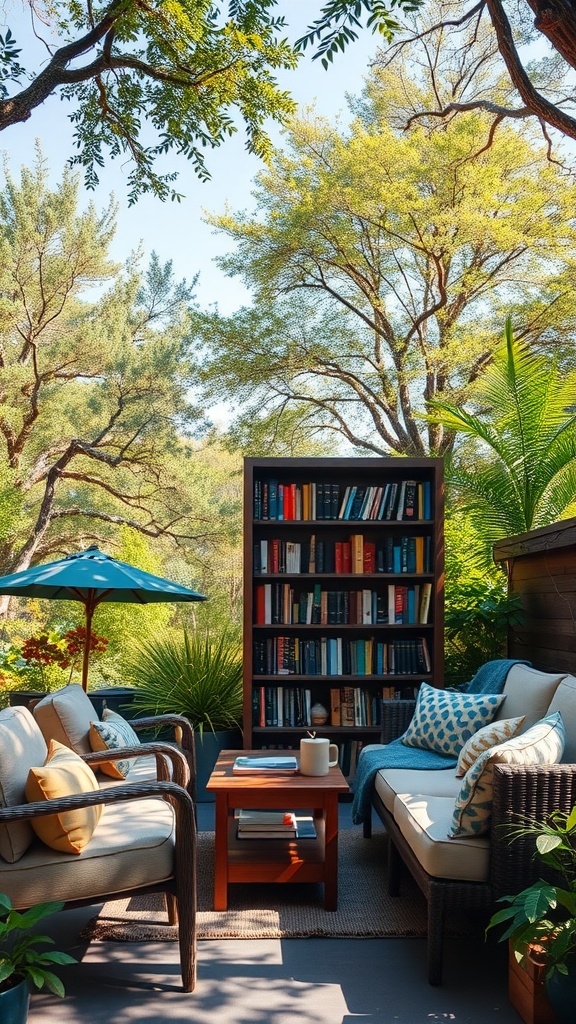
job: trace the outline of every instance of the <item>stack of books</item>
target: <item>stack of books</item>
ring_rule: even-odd
[[[312,815],[297,815],[293,812],[289,812],[278,810],[242,810],[238,811],[237,826],[237,833],[238,839],[287,839],[316,838],[316,832]]]

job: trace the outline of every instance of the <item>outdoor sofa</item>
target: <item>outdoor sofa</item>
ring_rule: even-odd
[[[529,836],[511,843],[510,830],[526,818],[541,820],[554,810],[569,811],[576,803],[576,677],[562,673],[544,673],[518,662],[508,669],[502,691],[504,698],[495,715],[493,745],[474,750],[474,738],[464,759],[465,774],[457,778],[454,757],[445,759],[450,766],[431,769],[379,768],[370,783],[369,801],[390,834],[388,888],[391,895],[400,895],[402,866],[408,868],[428,901],[428,978],[433,986],[441,983],[445,914],[452,909],[490,912],[499,896],[515,893],[538,878],[539,866],[532,858],[534,846]],[[412,727],[418,702],[409,700],[386,700],[382,702],[382,744],[366,747],[359,761],[385,749]],[[519,718],[524,718],[516,734],[507,739],[498,738],[498,724]],[[363,817],[364,836],[371,836],[371,812]],[[453,835],[463,824],[468,833]]]

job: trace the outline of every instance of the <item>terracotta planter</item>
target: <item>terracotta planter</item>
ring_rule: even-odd
[[[25,1024],[28,1018],[28,1013],[30,993],[28,982],[24,980],[17,985],[5,991],[0,992],[0,1021],[4,1024]]]
[[[557,1018],[547,996],[544,982],[545,966],[544,952],[541,947],[533,947],[529,954],[521,964],[516,960],[511,944],[509,947],[509,963],[508,996],[511,1003],[526,1024],[557,1024]]]

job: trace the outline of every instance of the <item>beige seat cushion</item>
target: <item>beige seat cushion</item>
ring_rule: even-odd
[[[397,825],[424,869],[433,877],[477,882],[486,881],[489,873],[490,846],[488,837],[482,836],[463,839],[448,838],[448,831],[451,826],[454,803],[453,797],[416,794],[411,796],[397,796],[394,803],[394,815]]]
[[[156,758],[152,755],[148,755],[133,759],[133,763],[126,777],[126,782],[136,782],[157,781],[157,775]],[[108,777],[103,774],[98,774],[99,789],[104,789],[118,784],[118,780]],[[169,763],[168,768],[171,775],[171,763]]]
[[[503,691],[507,698],[494,717],[494,720],[524,716],[522,731],[525,731],[538,721],[545,716],[558,686],[567,673],[544,673],[527,666],[518,664],[513,666],[508,673]]]
[[[46,741],[54,739],[81,754],[90,753],[92,749],[89,736],[91,721],[98,721],[98,715],[92,703],[80,684],[70,684],[60,690],[48,694],[34,707],[34,716]]]
[[[572,764],[576,763],[576,679],[572,674],[564,678],[556,690],[549,708],[550,713],[560,711],[566,730],[566,741],[561,761]]]
[[[47,755],[47,747],[41,732],[30,712],[25,707],[10,707],[0,711],[0,804],[4,807],[14,806],[26,803],[25,789],[30,767],[43,764]],[[0,825],[0,855],[4,860],[12,863],[20,859],[34,840],[34,832],[28,820]]]
[[[449,797],[454,801],[461,787],[461,780],[455,777],[455,769],[453,768],[434,770],[410,769],[382,769],[377,772],[375,779],[375,789],[387,809],[393,814],[395,797],[400,794],[406,796],[412,793],[420,793],[424,789],[427,795]]]
[[[55,852],[38,841],[18,864],[0,864],[0,890],[11,898],[17,908],[48,900],[71,900],[111,894],[165,880],[173,875],[174,839],[174,812],[166,801],[154,797],[107,805],[90,843],[77,857]]]

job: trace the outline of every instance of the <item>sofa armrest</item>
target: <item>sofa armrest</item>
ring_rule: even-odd
[[[188,763],[189,775],[188,791],[194,801],[196,797],[196,781],[197,777],[196,766],[195,741],[194,731],[190,722],[185,716],[173,714],[166,714],[155,716],[148,716],[130,720],[130,724],[135,731],[149,729],[172,728],[174,732],[174,738],[176,743],[181,749]]]
[[[156,757],[157,777],[158,781],[170,781],[170,774],[166,761],[170,761],[172,765],[172,777],[175,783],[188,790],[190,780],[188,763],[185,754],[169,743],[153,742],[128,747],[114,748],[82,755],[82,759],[92,767],[97,767],[101,763],[105,763],[116,760],[125,760],[154,755]]]
[[[534,837],[524,836],[511,842],[510,833],[528,819],[542,821],[556,809],[568,813],[576,803],[576,764],[561,764],[525,766],[495,764],[494,769],[494,794],[491,836],[491,881],[495,897],[517,893],[538,879],[542,873],[541,862],[534,860]]]
[[[413,716],[416,705],[415,699],[383,699],[381,703],[381,735],[380,742],[386,744],[400,737],[406,730]]]

